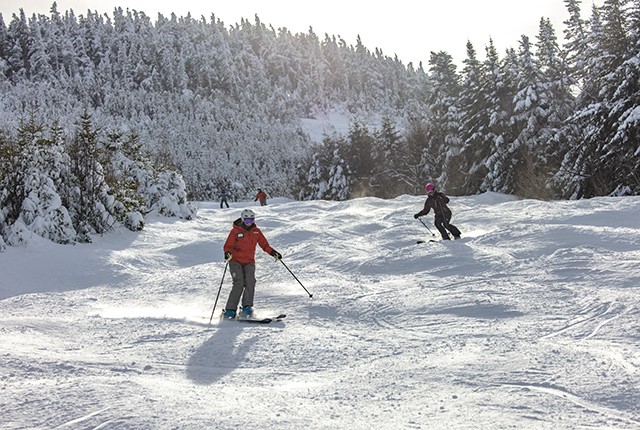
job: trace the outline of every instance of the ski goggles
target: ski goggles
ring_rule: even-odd
[[[244,223],[250,225],[248,224],[253,224],[254,220],[254,218],[244,218],[243,221]]]

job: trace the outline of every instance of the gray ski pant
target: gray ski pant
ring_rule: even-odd
[[[226,304],[225,309],[230,310],[236,310],[242,296],[242,306],[245,307],[249,306],[252,307],[254,298],[256,281],[255,274],[255,263],[242,264],[233,260],[229,262],[229,267],[233,283],[232,289],[230,293]]]

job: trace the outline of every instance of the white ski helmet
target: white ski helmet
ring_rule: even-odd
[[[244,220],[244,219],[249,218],[254,219],[255,217],[255,213],[250,209],[244,209],[241,213],[240,217]]]

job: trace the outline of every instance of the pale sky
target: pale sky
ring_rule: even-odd
[[[247,17],[253,24],[256,13],[262,22],[275,28],[285,27],[293,33],[307,32],[310,26],[322,40],[325,34],[340,36],[350,45],[355,45],[358,34],[370,52],[379,47],[387,57],[397,55],[405,65],[412,61],[416,66],[421,60],[426,70],[431,51],[447,51],[458,65],[466,58],[466,42],[472,41],[480,60],[484,58],[486,45],[491,37],[501,57],[507,47],[517,48],[521,35],[525,34],[535,43],[540,19],[544,16],[551,19],[558,37],[562,42],[564,23],[568,16],[563,0],[389,0],[383,5],[371,0],[322,0],[308,3],[302,0],[207,0],[57,0],[58,10],[62,12],[72,9],[76,15],[86,15],[87,9],[112,16],[115,6],[143,12],[155,22],[158,12],[167,17],[173,12],[178,16],[185,16],[189,11],[196,20],[203,16],[209,21],[212,13],[228,27]],[[29,17],[34,13],[48,14],[54,0],[0,0],[0,11],[7,26],[21,7]],[[590,18],[592,1],[587,0],[582,3],[582,18]]]

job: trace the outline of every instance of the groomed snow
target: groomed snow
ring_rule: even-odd
[[[463,233],[463,241],[415,244],[431,235],[412,215],[423,207],[423,196],[404,196],[391,200],[365,198],[344,202],[271,200],[266,208],[249,201],[221,211],[217,203],[201,203],[197,219],[188,221],[159,217],[148,219],[144,232],[115,231],[87,245],[61,246],[41,240],[0,253],[0,429],[369,429],[640,428],[640,197],[543,202],[489,193],[474,197],[452,198],[453,222]],[[212,325],[208,323],[224,270],[222,244],[241,209],[251,206],[257,213],[257,222],[274,248],[284,254],[284,261],[314,297],[310,298],[285,267],[258,249],[256,311],[264,315],[286,312],[286,321],[262,326],[218,321],[231,284],[227,272]],[[430,214],[424,221],[435,232]]]

